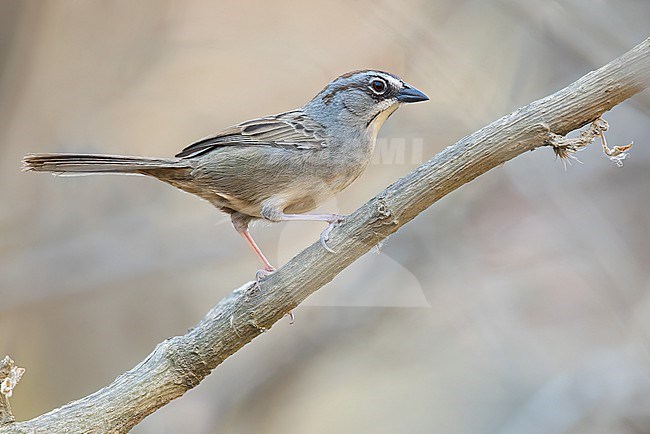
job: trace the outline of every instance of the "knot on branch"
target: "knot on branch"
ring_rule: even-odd
[[[398,225],[399,221],[388,204],[384,196],[379,196],[376,201],[375,215],[374,218],[375,226],[390,225]]]
[[[570,165],[570,158],[580,162],[574,154],[582,150],[591,143],[598,137],[600,138],[604,154],[620,168],[623,164],[623,160],[629,156],[627,152],[632,146],[633,142],[627,145],[608,148],[604,134],[609,128],[609,124],[603,119],[599,117],[591,123],[587,129],[582,131],[579,137],[574,138],[570,138],[549,132],[547,136],[547,142],[553,149],[555,153],[565,164],[565,169],[567,161]]]
[[[212,371],[204,356],[201,348],[191,341],[177,335],[176,337],[170,338],[159,344],[154,352],[159,352],[169,362],[173,370],[174,384],[178,385],[188,390],[199,384],[201,380]]]

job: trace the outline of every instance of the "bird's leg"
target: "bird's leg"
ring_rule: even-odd
[[[329,223],[328,227],[321,233],[320,240],[321,244],[326,251],[333,253],[337,253],[332,249],[327,244],[331,230],[338,224],[343,222],[345,220],[345,216],[334,214],[286,214],[282,213],[278,216],[280,221],[324,221]]]
[[[241,216],[237,213],[231,215],[232,222],[235,229],[245,240],[263,264],[263,268],[256,272],[256,286],[259,288],[260,279],[275,272],[276,270],[270,263],[252,237],[248,230],[248,219],[240,217]]]
[[[262,262],[263,264],[263,268],[258,270],[255,275],[255,287],[257,290],[261,290],[260,284],[260,280],[276,271],[276,270],[270,263],[256,243],[252,237],[247,229],[243,230],[244,231],[239,232],[244,238]]]
[[[269,274],[276,270],[270,263],[254,240],[247,229],[239,232],[244,238],[255,253],[262,262],[263,264],[263,269],[258,271],[266,272]]]

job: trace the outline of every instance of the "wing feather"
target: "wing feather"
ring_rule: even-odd
[[[176,157],[183,158],[188,158],[200,156],[216,148],[226,146],[246,146],[255,145],[262,146],[291,147],[302,150],[319,149],[327,146],[324,131],[322,126],[308,117],[300,109],[275,115],[247,121],[228,128],[216,134],[197,141],[184,148]]]

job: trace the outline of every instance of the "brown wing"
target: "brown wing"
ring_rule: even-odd
[[[319,149],[327,146],[322,126],[309,118],[300,110],[280,114],[247,121],[218,133],[195,142],[183,149],[176,157],[183,158],[189,158],[201,155],[218,147],[229,146],[256,145],[282,147],[292,147],[298,149]]]

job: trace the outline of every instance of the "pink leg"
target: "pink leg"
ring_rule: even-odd
[[[280,221],[324,221],[330,223],[337,223],[343,221],[343,216],[335,214],[284,214],[284,213],[280,215]]]
[[[263,270],[270,273],[275,271],[275,269],[270,263],[256,243],[248,231],[248,229],[238,230],[238,231],[244,238],[252,249],[262,262],[264,266]]]
[[[336,224],[344,222],[344,216],[333,214],[286,214],[282,213],[280,216],[280,221],[324,221],[329,223],[328,227],[321,233],[320,242],[324,249],[331,253],[337,253],[330,248],[327,244],[329,238],[329,234]]]

